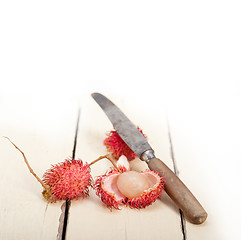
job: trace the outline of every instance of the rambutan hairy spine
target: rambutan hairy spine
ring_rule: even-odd
[[[93,188],[95,191],[97,196],[101,198],[102,202],[106,204],[106,206],[110,209],[114,208],[118,210],[120,210],[119,205],[122,201],[116,201],[114,194],[112,194],[104,190],[103,186],[102,185],[104,179],[105,181],[105,178],[111,176],[111,175],[115,175],[119,174],[119,171],[115,169],[111,169],[111,170],[106,172],[106,174],[102,175],[97,177],[93,186]]]
[[[128,160],[132,160],[135,159],[136,155],[122,139],[117,132],[118,131],[113,130],[108,133],[107,132],[107,136],[104,140],[103,143],[106,147],[108,151],[112,154],[114,158],[119,159],[119,157],[123,155],[127,157]],[[143,132],[139,127],[137,127],[140,132],[142,133],[145,138],[147,138],[145,134]]]
[[[90,174],[90,167],[86,162],[85,164],[80,160],[68,159],[63,162],[52,166],[49,170],[46,171],[43,177],[43,182],[50,187],[52,194],[59,200],[66,200],[66,199],[70,200],[87,197],[89,194],[89,187],[92,183],[92,178]]]

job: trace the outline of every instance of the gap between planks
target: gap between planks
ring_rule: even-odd
[[[61,214],[59,220],[59,225],[58,229],[57,240],[65,240],[66,238],[67,228],[68,224],[69,210],[71,205],[71,201],[69,200],[67,200],[62,204],[61,209]],[[76,127],[75,131],[74,144],[72,154],[72,158],[74,159],[75,157],[77,142],[78,131],[79,127],[80,114],[81,112],[79,108],[78,113]]]
[[[174,172],[178,177],[179,173],[179,170],[178,170],[175,157],[173,144],[172,139],[171,133],[170,126],[168,118],[167,119],[168,136],[170,149],[170,154],[173,165]],[[181,209],[179,209],[180,218],[181,224],[181,229],[183,237],[183,240],[186,240],[187,238],[186,221],[183,213]]]
[[[66,200],[61,207],[61,214],[59,220],[59,225],[57,237],[57,240],[64,240],[66,239],[66,235],[68,222],[69,210],[71,205],[71,201],[67,200]],[[171,159],[173,164],[174,172],[177,176],[179,175],[179,171],[177,167],[176,161],[174,153],[174,150],[169,122],[167,118],[168,136],[170,149],[170,153]],[[183,240],[186,240],[187,238],[186,222],[185,218],[181,209],[179,209],[181,225],[181,229],[183,237]],[[72,154],[72,157],[74,160],[75,156],[76,149],[77,143],[77,138],[79,125],[80,115],[80,110],[79,108],[77,119],[75,134],[74,143]]]

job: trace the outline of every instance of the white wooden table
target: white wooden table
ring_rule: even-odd
[[[117,4],[111,1],[71,3],[48,2],[39,4],[26,1],[16,2],[0,2],[1,33],[0,44],[0,79],[1,83],[0,96],[0,136],[8,136],[23,150],[32,167],[40,177],[51,165],[62,161],[72,155],[78,111],[81,109],[75,156],[89,163],[107,152],[102,143],[108,131],[113,129],[111,124],[103,112],[90,96],[92,92],[99,91],[115,102],[132,121],[143,129],[157,155],[172,169],[174,160],[178,175],[200,201],[208,213],[208,219],[202,225],[194,225],[185,220],[182,225],[179,210],[166,194],[152,205],[142,210],[135,210],[123,207],[120,211],[107,209],[91,189],[89,198],[71,202],[67,227],[66,239],[73,240],[78,239],[126,239],[130,240],[185,239],[195,240],[208,239],[212,240],[241,239],[240,225],[241,169],[240,59],[241,54],[240,43],[240,7],[236,1],[193,3],[189,1],[170,3],[123,1]],[[0,240],[53,239],[61,239],[60,235],[64,212],[64,201],[48,205],[41,195],[42,187],[29,172],[20,153],[5,139],[0,138]],[[96,176],[104,173],[111,165],[104,160],[92,166],[92,175]],[[134,169],[141,170],[146,168],[145,163],[137,159],[130,163]],[[174,155],[172,160],[171,149]]]

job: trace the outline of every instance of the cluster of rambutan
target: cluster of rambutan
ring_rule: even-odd
[[[61,163],[54,165],[44,173],[42,181],[30,167],[24,154],[9,138],[9,140],[22,154],[27,165],[30,171],[41,184],[44,188],[43,195],[49,202],[55,202],[58,200],[71,200],[88,197],[89,193],[89,188],[91,187],[95,190],[96,195],[100,197],[103,203],[109,208],[119,209],[120,204],[134,208],[144,208],[152,203],[157,199],[161,197],[165,182],[162,177],[159,176],[157,172],[148,170],[142,172],[130,171],[129,161],[136,157],[135,153],[129,148],[119,136],[116,131],[111,131],[104,140],[104,144],[113,157],[118,160],[116,165],[113,161],[112,158],[107,155],[101,157],[89,164],[82,161],[83,160],[68,159]],[[103,158],[107,158],[112,162],[114,167],[112,168],[103,175],[96,177],[95,181],[92,179],[90,166],[96,162]],[[141,130],[139,129],[141,133],[145,136]]]

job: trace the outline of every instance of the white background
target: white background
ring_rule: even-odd
[[[103,114],[90,99],[91,92],[98,91],[110,97],[128,113],[131,118],[148,130],[152,144],[157,145],[158,135],[162,133],[159,119],[168,117],[172,133],[177,164],[182,178],[192,185],[192,190],[199,195],[210,216],[204,226],[187,225],[187,233],[191,239],[227,239],[240,239],[239,218],[241,211],[240,205],[241,135],[240,92],[241,66],[241,10],[240,1],[71,1],[2,1],[0,6],[0,135],[6,135],[16,139],[28,149],[29,142],[43,144],[41,137],[48,138],[48,142],[65,137],[69,133],[66,140],[70,147],[78,108],[84,109],[81,117],[90,123],[92,131],[94,126],[105,133],[111,126],[106,118],[100,119]],[[0,222],[5,224],[5,230],[1,239],[18,239],[12,232],[22,232],[4,219],[8,213],[1,214]],[[1,140],[1,165],[8,169],[10,163],[4,160],[11,150],[6,142]],[[23,171],[13,167],[13,174],[21,176],[26,173],[23,165]],[[172,236],[173,229],[180,226],[173,226],[170,219],[170,230],[166,229],[166,236]],[[1,208],[6,211],[14,204],[24,201],[24,195],[22,200],[11,201],[8,206]],[[40,176],[49,165],[48,161],[45,165],[38,166]],[[7,191],[5,182],[11,181],[7,176],[1,186],[3,192]],[[10,195],[6,195],[0,199],[8,202]],[[41,145],[43,151],[43,155],[49,151]],[[160,147],[157,152],[165,155]],[[88,153],[83,150],[83,154],[88,158]],[[74,239],[75,230],[70,239]],[[130,236],[134,233],[129,229]],[[102,128],[105,121],[107,125]]]

